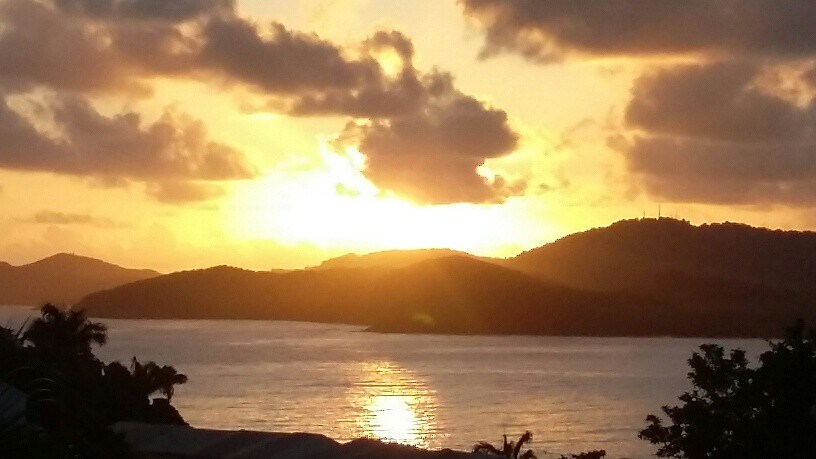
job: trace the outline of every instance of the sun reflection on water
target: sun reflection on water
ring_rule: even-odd
[[[436,434],[435,410],[436,406],[435,396],[425,383],[405,369],[388,362],[368,363],[354,387],[353,403],[361,408],[356,423],[363,436],[376,438],[386,441],[422,447],[428,447]]]

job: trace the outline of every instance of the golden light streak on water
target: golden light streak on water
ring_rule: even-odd
[[[360,378],[355,385],[352,395],[352,404],[362,407],[356,423],[363,436],[420,447],[428,447],[437,433],[435,418],[435,412],[437,404],[434,393],[430,390],[425,382],[405,369],[390,362],[372,362],[364,365]]]

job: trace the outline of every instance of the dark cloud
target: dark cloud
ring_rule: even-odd
[[[747,63],[721,62],[710,64],[673,67],[648,74],[636,80],[632,90],[632,97],[625,112],[625,120],[629,126],[649,131],[673,135],[748,142],[775,141],[800,138],[813,128],[813,118],[809,108],[803,109],[788,101],[756,87],[755,82],[760,72],[760,66]]]
[[[674,200],[725,203],[781,203],[799,205],[815,205],[816,199],[816,100],[803,104],[784,99],[761,87],[758,67],[739,63],[717,63],[703,66],[691,65],[671,68],[639,78],[632,89],[632,98],[626,113],[626,126],[639,132],[627,140],[618,139],[612,144],[624,153],[630,170],[640,176],[648,191],[655,195]]]
[[[50,135],[40,131],[26,118],[14,110],[4,101],[0,101],[0,167],[15,170],[40,171],[69,175],[92,177],[114,184],[123,180],[157,183],[169,181],[204,180],[218,181],[251,178],[255,172],[239,152],[227,146],[209,140],[203,124],[186,116],[169,111],[153,124],[145,124],[137,113],[127,112],[109,117],[99,113],[84,99],[73,96],[62,96],[54,99],[47,108],[60,135]]]
[[[5,0],[0,6],[0,88],[6,92],[25,92],[41,85],[54,89],[88,92],[113,91],[128,91],[135,94],[148,94],[150,89],[145,80],[155,76],[189,75],[194,69],[199,40],[172,21],[144,21],[126,17],[112,18],[100,18],[81,14],[78,6],[69,8],[76,14],[70,16],[59,8],[69,5],[104,5],[110,2],[63,2],[59,4],[26,0]],[[167,0],[168,6],[179,0]]]
[[[374,64],[348,60],[344,57],[340,48],[315,36],[291,31],[279,23],[271,23],[269,36],[262,36],[256,25],[237,17],[212,19],[206,26],[202,34],[203,46],[197,59],[197,64],[203,67],[220,71],[230,78],[253,85],[267,92],[277,94],[296,94],[306,91],[340,89],[349,90],[358,86],[377,68]]]
[[[261,25],[238,16],[231,1],[153,0],[53,0],[47,1],[9,0],[0,6],[0,89],[19,94],[38,87],[85,93],[95,91],[128,91],[147,94],[151,77],[164,76],[191,78],[247,86],[268,97],[269,106],[295,116],[344,116],[356,119],[354,133],[346,132],[342,138],[357,145],[369,159],[367,174],[377,185],[425,202],[490,201],[503,198],[508,192],[487,185],[475,171],[485,160],[510,153],[518,141],[504,113],[458,91],[450,74],[440,71],[422,72],[415,68],[412,40],[397,31],[379,31],[352,48],[342,47],[317,36],[290,30],[277,22]],[[6,131],[8,157],[0,159],[0,167],[41,170],[78,175],[161,182],[153,194],[161,199],[213,195],[212,189],[176,180],[224,180],[252,175],[235,150],[205,140],[201,123],[180,124],[164,119],[151,126],[142,126],[138,115],[131,113],[108,118],[95,113],[88,105],[67,98],[54,105],[52,115],[67,137],[61,140],[45,137],[26,121],[4,107],[14,126]],[[31,154],[31,145],[39,145],[40,155]]]
[[[486,202],[501,200],[509,194],[517,194],[520,190],[512,190],[501,180],[491,185],[475,171],[486,159],[504,155],[516,148],[518,136],[507,124],[507,116],[504,111],[487,107],[475,99],[452,90],[421,112],[364,123],[350,123],[341,135],[341,143],[355,144],[368,158],[365,175],[374,182],[406,196],[425,203]]]
[[[106,218],[93,216],[88,214],[83,214],[69,213],[45,210],[41,210],[30,217],[27,221],[31,223],[53,225],[84,225],[100,227],[119,228],[130,227],[127,224]]]
[[[97,32],[62,18],[55,9],[35,1],[9,0],[0,4],[0,15],[3,27],[0,32],[0,89],[4,86],[6,90],[27,91],[38,85],[44,85],[61,89],[82,90],[95,90],[101,88],[122,88],[135,85],[127,76],[128,70],[114,50],[105,44],[104,37]]]
[[[810,87],[816,90],[816,62],[814,62],[809,69],[804,72],[801,76],[802,80],[806,82]]]
[[[474,19],[487,34],[483,56],[505,51],[519,53],[532,60],[546,62],[558,60],[572,53],[601,56],[620,55],[636,56],[674,54],[699,54],[725,56],[744,56],[788,57],[812,55],[816,49],[816,43],[811,34],[816,27],[816,2],[809,0],[770,1],[760,0],[710,0],[686,2],[671,0],[556,0],[548,1],[526,0],[459,0],[466,15]]]
[[[610,144],[623,153],[629,169],[651,195],[667,200],[722,203],[771,203],[816,206],[816,105],[811,94],[792,92],[768,77],[816,60],[816,42],[811,31],[816,30],[816,1],[800,0],[772,2],[757,0],[714,0],[683,2],[670,0],[582,1],[484,0],[458,0],[465,12],[487,34],[482,57],[501,52],[515,52],[541,64],[571,57],[694,57],[698,65],[662,63],[649,69],[634,82],[620,131],[611,137]],[[816,88],[816,70],[806,70],[799,76],[803,87]]]
[[[429,99],[436,96],[440,92],[449,92],[453,90],[452,79],[449,74],[434,71],[427,75],[420,74],[413,66],[414,50],[412,42],[402,33],[394,31],[379,31],[361,43],[361,52],[368,57],[361,61],[366,69],[358,85],[351,90],[345,89],[332,89],[298,95],[285,109],[289,113],[300,116],[309,115],[342,114],[363,118],[388,117],[417,111],[422,109]],[[395,68],[395,75],[387,76],[381,65],[376,61],[375,56],[386,54],[393,51],[393,56],[385,56]]]
[[[64,13],[81,15],[94,18],[107,19],[138,20],[155,21],[182,22],[191,20],[206,14],[211,14],[215,12],[231,12],[234,7],[234,1],[230,0],[54,0],[54,4]]]
[[[170,76],[196,78],[249,85],[280,102],[279,106],[299,115],[328,114],[358,116],[380,116],[387,112],[416,109],[422,104],[411,99],[423,97],[419,76],[411,63],[413,49],[410,40],[396,32],[379,32],[360,45],[357,58],[349,58],[347,50],[315,35],[289,30],[276,21],[263,27],[237,15],[228,2],[189,2],[181,0],[163,0],[168,11],[191,11],[187,14],[168,15],[165,10],[144,8],[156,17],[174,19],[147,21],[130,10],[155,1],[112,1],[64,0],[54,3],[25,0],[8,0],[0,5],[0,86],[9,91],[27,91],[37,86],[80,91],[112,91],[129,90],[146,92],[149,88],[145,80],[155,76]],[[407,64],[405,72],[396,78],[389,78],[371,54],[392,48]]]

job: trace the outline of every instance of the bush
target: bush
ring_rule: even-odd
[[[0,380],[17,390],[7,391],[7,400],[1,406],[13,406],[21,396],[25,399],[25,414],[23,423],[20,416],[0,416],[0,437],[4,451],[14,451],[16,457],[127,457],[127,450],[123,442],[108,429],[109,425],[118,421],[136,421],[157,423],[184,424],[184,420],[170,403],[176,385],[185,383],[188,378],[170,366],[161,366],[151,362],[142,364],[134,357],[129,368],[118,362],[106,364],[97,359],[92,352],[93,345],[104,345],[108,339],[105,325],[90,321],[82,311],[62,310],[50,304],[41,308],[41,315],[28,326],[15,331],[0,327]],[[165,398],[150,398],[159,393]]]
[[[648,426],[640,432],[639,437],[659,446],[656,454],[661,457],[710,458],[812,458],[816,457],[816,332],[806,329],[803,321],[798,321],[795,326],[788,329],[782,341],[769,343],[770,349],[760,356],[760,365],[756,368],[750,367],[743,350],[735,349],[727,355],[721,346],[710,344],[703,345],[689,360],[691,370],[689,377],[693,384],[693,391],[683,393],[679,398],[682,405],[662,408],[671,424],[664,425],[662,419],[654,415],[647,416]]]

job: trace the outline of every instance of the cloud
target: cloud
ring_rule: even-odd
[[[247,20],[236,17],[210,19],[202,33],[202,47],[194,62],[201,68],[217,71],[234,80],[253,85],[269,93],[285,95],[301,93],[307,91],[341,89],[349,90],[363,83],[370,73],[376,72],[376,64],[372,62],[363,62],[346,59],[338,46],[312,35],[290,31],[275,21],[268,27],[268,37],[254,24]]]
[[[646,71],[634,81],[622,121],[608,143],[622,153],[634,181],[655,198],[678,201],[729,204],[771,203],[801,206],[816,206],[816,47],[811,31],[816,29],[816,3],[806,0],[775,2],[728,0],[681,2],[653,0],[597,1],[458,0],[465,14],[486,33],[482,58],[503,52],[518,53],[531,61],[546,64],[570,58],[621,57],[640,59]],[[677,64],[679,56],[697,64]]]
[[[0,7],[0,89],[19,95],[43,86],[57,92],[123,92],[149,94],[151,78],[158,76],[195,79],[250,88],[266,98],[269,108],[295,116],[338,116],[350,118],[352,129],[340,135],[369,158],[368,176],[377,185],[423,202],[492,201],[504,199],[511,188],[489,184],[475,171],[485,160],[512,153],[518,137],[509,124],[507,114],[457,90],[452,74],[438,70],[420,72],[415,66],[412,40],[397,31],[378,31],[356,45],[340,46],[315,35],[294,31],[277,22],[261,25],[238,15],[233,2],[178,0],[44,0],[40,2],[9,0]],[[9,158],[0,159],[0,167],[39,170],[78,175],[132,179],[161,184],[152,193],[160,199],[214,195],[213,188],[178,183],[185,180],[223,180],[250,177],[252,173],[232,148],[206,141],[203,126],[195,122],[182,123],[169,117],[144,128],[137,113],[129,113],[107,118],[94,112],[89,105],[67,99],[53,105],[53,117],[67,135],[63,142],[44,136],[25,120],[6,109],[5,116],[17,126],[4,137],[11,142]],[[34,155],[29,145],[37,145],[42,154]]]
[[[216,184],[208,183],[201,183],[178,181],[166,181],[148,185],[148,193],[161,202],[169,204],[184,204],[192,202],[205,201],[214,199],[223,195],[224,191],[222,187]]]
[[[801,76],[802,80],[806,82],[812,89],[816,90],[816,62],[814,62],[809,69],[804,72]]]
[[[0,167],[12,170],[36,171],[95,178],[108,183],[119,183],[130,181],[157,183],[173,181],[221,181],[251,178],[256,172],[238,151],[228,146],[209,140],[203,124],[182,114],[167,110],[155,123],[145,124],[137,113],[127,112],[108,117],[99,113],[83,98],[76,96],[59,96],[54,98],[46,108],[60,135],[52,135],[40,131],[25,117],[11,108],[5,100],[0,100]]]
[[[75,14],[96,18],[151,21],[182,22],[197,18],[205,14],[230,11],[234,8],[234,0],[54,0],[54,4],[64,13]]]
[[[721,63],[688,65],[664,69],[638,78],[632,89],[632,97],[625,115],[626,126],[636,133],[628,138],[616,137],[611,143],[625,155],[629,170],[638,175],[650,194],[674,200],[722,203],[778,203],[796,205],[816,205],[816,98],[802,104],[786,99],[760,84],[761,68],[756,65],[735,62]]]
[[[148,95],[150,91],[149,79],[158,76],[176,76],[191,77],[201,69],[202,23],[234,15],[234,2],[225,0],[6,0],[0,3],[0,88],[7,92],[26,92],[40,86],[61,90],[89,92],[112,92],[125,91],[137,95]]]
[[[452,90],[445,99],[437,101],[425,111],[383,121],[378,120],[367,123],[350,123],[341,135],[341,143],[353,144],[368,157],[364,174],[375,183],[421,202],[438,204],[458,202],[491,202],[501,200],[510,194],[517,194],[521,191],[508,185],[500,179],[491,184],[475,170],[487,159],[507,154],[517,146],[518,136],[507,124],[507,116],[504,111],[487,107],[473,98]]]
[[[422,110],[427,102],[440,93],[452,90],[452,77],[446,73],[434,71],[427,75],[420,74],[413,65],[414,51],[412,42],[404,35],[395,31],[378,31],[360,44],[360,51],[366,56],[361,62],[363,71],[357,85],[349,88],[327,88],[323,90],[303,93],[292,99],[284,107],[285,111],[296,116],[338,114],[364,118],[388,117]],[[394,69],[394,75],[390,76],[376,59],[378,55],[384,58]]]
[[[278,109],[302,116],[331,114],[364,117],[386,116],[399,112],[420,110],[430,88],[423,87],[421,75],[413,67],[413,45],[408,38],[397,32],[379,31],[357,46],[341,47],[316,35],[289,30],[282,23],[274,22],[261,26],[237,15],[232,3],[219,1],[193,2],[182,0],[141,0],[121,1],[55,0],[49,1],[9,0],[0,6],[0,86],[11,92],[25,92],[41,85],[57,90],[149,92],[147,80],[158,75],[246,85],[269,97]],[[375,57],[394,51],[404,69],[398,75],[390,77]],[[168,5],[155,10],[145,7],[155,3]]]
[[[121,80],[124,73],[112,52],[104,48],[93,36],[61,19],[51,10],[37,2],[26,2],[19,0],[10,0],[0,5],[3,28],[0,34],[0,87],[10,90],[28,91],[39,83],[62,88],[85,90],[108,86]]]
[[[791,57],[812,55],[816,50],[816,42],[812,38],[812,30],[816,29],[816,3],[809,0],[778,1],[774,2],[749,0],[711,0],[688,2],[665,0],[584,1],[562,0],[545,1],[525,0],[458,0],[465,14],[476,22],[486,33],[482,57],[505,51],[518,53],[533,61],[554,62],[570,55],[606,56],[691,55],[729,57],[738,56]]]
[[[355,118],[340,135],[339,144],[357,147],[368,159],[364,174],[378,186],[423,203],[494,202],[521,191],[518,186],[510,186],[500,179],[489,184],[476,170],[487,159],[509,154],[516,146],[518,136],[509,125],[507,114],[455,89],[453,75],[435,69],[427,73],[419,72],[414,65],[414,47],[410,39],[397,31],[378,31],[354,48],[356,58],[348,58],[349,51],[314,36],[291,31],[276,22],[271,25],[269,34],[263,36],[257,26],[243,19],[233,18],[211,21],[204,30],[204,41],[200,61],[204,67],[219,71],[223,75],[254,86],[271,95],[270,106],[294,116],[337,115]]]
[[[87,214],[68,213],[55,211],[41,210],[30,217],[26,221],[37,224],[54,225],[84,225],[100,227],[115,228],[125,228],[131,226],[127,224],[106,218],[98,217]]]
[[[814,122],[810,107],[801,107],[755,85],[762,69],[757,65],[740,62],[718,62],[710,64],[678,66],[646,74],[635,81],[632,91],[632,97],[626,109],[625,120],[629,126],[652,132],[682,136],[702,137],[718,140],[747,141],[777,141],[800,138],[806,134]]]

